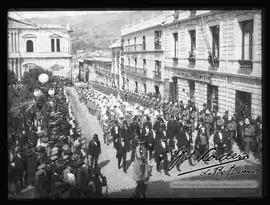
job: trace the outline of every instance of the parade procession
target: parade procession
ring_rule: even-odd
[[[58,11],[22,12],[14,10],[8,12],[8,100],[7,113],[8,199],[14,200],[33,199],[102,199],[123,198],[130,199],[175,198],[257,197],[262,194],[263,137],[264,123],[262,108],[261,11],[255,9],[249,10],[203,10],[103,11],[72,11]],[[66,25],[49,24],[53,20],[44,19],[48,24],[40,24],[37,18],[42,13],[62,22],[61,18],[67,15]],[[114,29],[99,22],[98,18],[107,19]]]

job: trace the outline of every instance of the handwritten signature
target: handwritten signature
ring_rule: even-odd
[[[222,179],[223,181],[227,179],[232,176],[237,175],[242,175],[253,174],[258,175],[258,171],[257,171],[253,169],[248,169],[248,168],[246,165],[244,169],[242,168],[236,169],[236,165],[234,164],[227,170],[225,170],[224,166],[219,166],[213,169],[214,170],[208,169],[205,171],[201,172],[200,176],[217,176],[217,177]]]
[[[215,160],[219,162],[219,163],[209,166],[189,171],[183,173],[179,173],[178,176],[198,171],[215,167],[220,167],[222,165],[231,163],[247,159],[249,158],[249,155],[246,155],[242,156],[232,151],[223,154],[219,156],[218,157],[215,153],[211,153],[211,152],[216,150],[216,148],[212,148],[208,150],[205,153],[199,157],[198,162],[203,161],[207,163],[211,161],[211,160]],[[174,152],[173,159],[169,165],[168,169],[170,170],[179,163],[189,159],[194,155],[196,154],[196,151],[190,153],[188,149],[184,146]],[[225,160],[230,160],[228,161],[223,161]],[[221,168],[218,169],[221,170]],[[218,170],[217,168],[215,169]]]

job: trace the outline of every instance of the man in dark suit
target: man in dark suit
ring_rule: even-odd
[[[177,138],[177,145],[178,149],[181,149],[183,146],[186,147],[187,151],[187,155],[190,156],[191,152],[191,146],[192,140],[191,131],[190,133],[191,126],[188,124],[186,124],[185,126],[184,124],[183,131],[181,131]],[[177,170],[180,171],[180,166],[181,162],[179,162],[176,166]],[[190,157],[188,160],[190,165],[193,165]]]
[[[116,142],[119,137],[120,139],[120,132],[121,132],[119,124],[117,120],[116,119],[114,125],[111,129],[111,134],[113,138],[113,141],[114,147],[116,146]]]
[[[142,132],[142,141],[145,141],[145,146],[149,152],[149,159],[151,160],[153,157],[153,153],[154,149],[155,141],[153,134],[153,132],[148,125],[146,125]]]
[[[127,170],[126,161],[126,154],[128,150],[128,145],[126,139],[123,137],[121,137],[117,139],[116,145],[116,149],[117,151],[116,156],[118,159],[118,169],[122,168],[120,166],[122,159],[123,161],[123,170],[126,174]]]
[[[224,120],[220,118],[219,118],[217,122],[216,129],[217,129],[214,135],[214,146],[216,149],[216,155],[218,156],[222,155],[225,151],[226,143],[225,145],[227,138],[226,140],[226,135],[224,135],[224,131],[222,129],[222,125],[224,124]]]
[[[168,156],[167,156],[169,152],[169,146],[166,138],[163,134],[162,137],[156,140],[155,147],[154,147],[156,163],[156,168],[159,173],[161,171],[160,168],[161,161],[165,162],[164,163],[164,171],[166,175],[170,176],[170,174],[168,172]]]
[[[88,149],[88,153],[91,157],[91,169],[94,170],[97,166],[98,162],[98,158],[101,153],[101,149],[100,142],[98,138],[98,136],[99,135],[95,134],[94,133],[93,138],[89,143]]]

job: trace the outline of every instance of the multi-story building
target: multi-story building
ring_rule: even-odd
[[[110,57],[105,56],[101,57],[94,57],[90,59],[85,59],[83,63],[82,64],[84,72],[83,76],[85,76],[84,81],[88,82],[91,81],[95,81],[95,80],[106,85],[111,86],[113,85],[112,72],[112,58]]]
[[[123,83],[125,89],[141,92],[158,92],[158,87],[162,97],[178,101],[182,100],[186,103],[188,100],[193,98],[200,110],[205,102],[208,108],[217,110],[223,114],[227,109],[230,114],[237,113],[244,110],[253,117],[262,114],[262,62],[261,31],[261,10],[203,10],[199,11],[193,10],[179,10],[177,11],[163,11],[163,13],[150,19],[143,21],[138,24],[126,27],[121,30],[123,51],[122,62]]]
[[[114,42],[110,47],[112,50],[112,78],[113,78],[112,82],[112,86],[119,88],[120,88],[120,84],[122,84],[121,75],[120,63],[121,49],[121,40],[118,40]]]
[[[218,11],[186,11],[166,12],[166,20],[165,29],[166,35],[165,62],[166,79],[170,96],[174,99],[186,102],[190,99],[194,98],[199,108],[202,108],[203,103],[207,103],[208,108],[215,109],[222,113],[228,110],[230,114],[244,110],[253,117],[262,114],[262,62],[261,31],[261,11],[257,10],[220,10]]]
[[[10,70],[14,71],[20,81],[25,71],[31,68],[38,67],[52,71],[54,75],[67,76],[70,70],[71,66],[71,47],[70,34],[71,30],[68,25],[65,27],[58,25],[36,25],[19,20],[9,17],[8,20],[8,66]]]
[[[140,93],[154,93],[163,96],[164,94],[164,84],[162,80],[164,72],[164,50],[165,46],[164,41],[164,30],[163,26],[164,20],[163,15],[157,15],[147,19],[135,24],[126,26],[121,29],[121,42],[122,52],[121,63],[122,83],[121,87],[124,89],[134,91]]]

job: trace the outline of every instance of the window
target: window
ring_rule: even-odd
[[[27,40],[26,45],[26,52],[33,52],[33,41],[31,40]]]
[[[53,52],[57,51],[55,52],[60,52],[60,39],[51,39],[51,51]]]
[[[219,58],[219,26],[214,26],[210,27],[210,28],[212,36],[212,55],[218,58]]]
[[[178,48],[177,50],[178,46],[178,33],[176,32],[177,33],[173,33],[174,43],[174,58],[177,58],[178,56]]]
[[[146,59],[143,59],[143,69],[146,69]]]
[[[135,92],[138,93],[138,83],[139,82],[135,81]]]
[[[155,44],[154,45],[155,49],[161,49],[161,31],[155,31],[154,34],[154,42]]]
[[[136,50],[136,37],[134,37],[134,50]]]
[[[134,67],[137,67],[137,58],[134,58]]]
[[[143,50],[146,50],[146,40],[144,35],[143,38]]]
[[[57,52],[60,52],[60,39],[57,39]]]
[[[241,27],[242,31],[242,59],[245,60],[252,60],[252,50],[253,32],[253,20],[246,20],[248,21],[244,21],[240,22]]]
[[[130,58],[128,58],[128,66],[130,66]]]
[[[146,95],[147,91],[147,87],[145,83],[144,84],[144,92]]]
[[[54,39],[51,39],[51,51],[54,52],[55,52],[55,46]]]
[[[159,61],[155,61],[155,70],[156,72],[160,72],[160,66],[161,62]]]
[[[191,47],[190,52],[194,55],[196,48],[196,30],[193,30],[189,31],[191,43]]]

